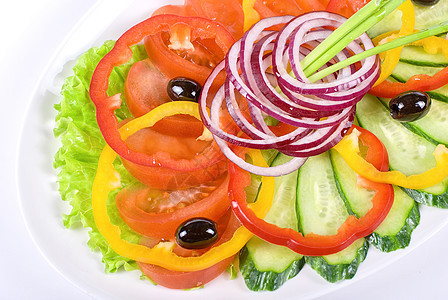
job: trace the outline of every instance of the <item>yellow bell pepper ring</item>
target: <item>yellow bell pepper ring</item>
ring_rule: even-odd
[[[236,254],[247,242],[254,235],[242,226],[237,229],[230,240],[212,248],[201,256],[195,257],[182,257],[173,253],[174,242],[161,242],[152,248],[141,245],[131,243],[121,238],[121,229],[112,223],[107,213],[107,200],[110,192],[121,187],[120,176],[113,165],[117,155],[107,144],[100,155],[98,167],[92,190],[92,207],[94,219],[98,230],[108,242],[112,249],[118,254],[136,261],[157,265],[171,270],[188,272],[205,269],[223,260]],[[125,139],[140,129],[151,126],[164,117],[180,114],[187,114],[200,119],[197,103],[177,101],[164,104],[156,108],[142,117],[132,120],[119,129],[123,139]],[[256,203],[251,204],[252,209],[256,212],[259,217],[264,217],[270,209],[274,192],[274,179],[269,177],[262,177],[262,188],[259,199]],[[266,163],[259,151],[252,151],[248,153],[257,164],[265,167]]]
[[[403,3],[396,9],[402,11],[402,25],[398,33],[392,32],[386,33],[372,40],[375,45],[380,45],[390,41],[397,38],[413,33],[415,25],[415,12],[414,7],[411,1],[412,0],[408,0]],[[398,64],[403,46],[395,48],[380,54],[381,59],[382,57],[381,72],[380,76],[374,86],[378,85],[389,77],[392,73],[396,65]]]
[[[251,26],[260,21],[260,16],[256,10],[254,9],[254,5],[256,0],[243,0],[242,4],[244,15],[244,31],[245,31],[249,30]]]
[[[436,185],[448,176],[448,150],[445,145],[440,144],[437,146],[433,154],[436,160],[436,166],[420,174],[407,176],[396,170],[384,172],[379,171],[371,164],[366,161],[360,154],[359,144],[358,141],[359,131],[353,129],[353,132],[345,136],[334,148],[335,150],[339,152],[349,166],[359,175],[374,182],[387,183],[411,189],[421,189],[430,187]]]

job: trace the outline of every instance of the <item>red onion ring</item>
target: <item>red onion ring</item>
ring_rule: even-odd
[[[323,153],[339,142],[351,126],[354,119],[355,106],[376,81],[379,75],[379,64],[375,56],[362,60],[359,67],[352,65],[326,77],[315,83],[311,83],[305,76],[300,62],[310,51],[331,34],[330,28],[339,27],[347,18],[328,12],[311,12],[297,17],[289,16],[272,17],[261,20],[245,33],[243,37],[231,47],[225,59],[215,67],[203,87],[199,101],[199,111],[204,124],[210,131],[224,155],[237,165],[255,174],[266,176],[279,176],[292,172],[300,167],[308,157]],[[290,161],[280,166],[265,168],[255,166],[245,161],[234,152],[236,148],[228,144],[255,149],[275,149],[292,157]],[[374,46],[366,34],[363,34],[335,56],[325,67],[348,58],[351,54],[356,54]],[[272,117],[281,122],[298,127],[289,133],[277,136],[265,122],[266,115]],[[226,83],[213,95],[209,95],[212,84],[223,70],[227,73]],[[225,124],[230,124],[230,128],[223,128],[223,111],[226,107],[231,118],[225,118]],[[269,30],[273,25],[284,24],[280,31]],[[209,112],[207,106],[207,99],[212,98]],[[247,106],[242,106],[243,96],[246,100]],[[242,112],[243,107],[249,111]]]

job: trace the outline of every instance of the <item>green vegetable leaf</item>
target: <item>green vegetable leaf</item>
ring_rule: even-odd
[[[72,208],[70,213],[63,216],[64,227],[71,228],[82,225],[83,227],[90,228],[88,246],[94,251],[101,251],[106,273],[115,272],[122,267],[126,270],[138,269],[136,263],[115,253],[109,246],[107,242],[97,230],[92,213],[91,194],[93,181],[95,176],[99,157],[105,143],[97,124],[94,105],[90,99],[88,90],[93,72],[98,63],[113,47],[115,41],[108,41],[100,47],[90,49],[79,58],[73,69],[74,75],[66,79],[61,91],[62,99],[60,103],[55,105],[57,112],[54,134],[61,142],[61,146],[54,158],[53,167],[59,171],[58,176],[59,190],[62,200],[69,202]],[[109,95],[123,93],[125,79],[132,64],[136,61],[148,58],[143,46],[135,46],[133,58],[127,63],[114,69],[110,77]],[[113,223],[120,226],[123,238],[131,242],[138,243],[140,236],[128,228],[119,216],[115,203],[115,192],[109,195],[108,212]],[[134,184],[135,180],[126,171],[118,159],[115,164],[116,169],[120,173],[123,186]],[[116,113],[118,120],[120,121],[131,116],[123,98],[122,107]]]

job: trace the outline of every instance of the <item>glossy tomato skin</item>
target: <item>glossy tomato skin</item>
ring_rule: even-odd
[[[225,160],[222,160],[203,169],[198,169],[200,170],[186,172],[159,167],[148,167],[139,165],[123,159],[120,159],[125,167],[132,176],[142,183],[155,188],[163,190],[185,189],[197,185],[201,183],[213,181],[226,172],[227,164]]]
[[[283,1],[275,0],[264,1],[262,0],[256,0],[254,4],[254,9],[259,13],[261,18],[266,18],[275,16],[286,15],[298,15],[304,12],[311,11],[310,7],[305,3],[305,6],[301,7],[297,4],[295,0],[281,0]]]
[[[139,117],[156,107],[171,100],[167,92],[167,85],[171,79],[180,76],[192,79],[203,85],[214,66],[224,58],[227,50],[234,41],[230,33],[223,27],[219,26],[215,27],[209,26],[204,22],[204,28],[200,28],[202,23],[198,22],[198,28],[190,29],[190,37],[195,49],[186,51],[174,51],[169,48],[171,35],[167,32],[150,35],[145,38],[145,47],[149,56],[146,60],[135,63],[131,68],[125,82],[125,99],[130,111],[134,117]],[[153,129],[162,133],[170,135],[184,136],[192,132],[196,137],[202,133],[203,127],[201,122],[189,116],[178,115],[163,119],[156,124]],[[189,15],[193,14],[187,6],[167,6],[159,9],[155,14],[176,13],[180,15]],[[212,90],[216,90],[226,80],[223,72]],[[172,26],[182,40],[183,28],[187,26]],[[218,36],[221,44],[216,43]],[[204,33],[207,30],[211,32]]]
[[[126,188],[120,191],[116,197],[116,205],[122,219],[130,228],[144,236],[169,240],[173,240],[179,225],[188,220],[194,218],[207,218],[219,224],[219,221],[229,209],[230,203],[227,193],[229,178],[227,176],[204,188],[200,187],[182,191],[154,191],[154,189],[148,187],[134,188]],[[157,192],[159,195],[154,196]]]
[[[165,34],[158,34],[156,35],[146,37],[144,41],[146,50],[151,59],[161,72],[171,79],[179,76],[193,79],[203,85],[214,67],[225,57],[225,53],[220,49],[210,40],[196,41],[198,42],[193,41],[194,50],[186,51],[178,51],[176,52],[169,49],[169,37]],[[224,74],[220,77],[220,82],[224,82]]]
[[[169,81],[168,77],[159,70],[149,58],[134,64],[131,68],[126,79],[124,88],[126,104],[129,110],[134,117],[140,117],[161,104],[172,101],[168,95],[167,88]],[[193,117],[185,115],[177,115],[165,118],[155,124],[152,129],[162,134],[178,136],[200,136],[203,130],[203,123]]]
[[[169,127],[164,129],[166,132],[157,131],[152,128],[146,128],[141,130],[129,137],[126,141],[130,148],[135,151],[156,155],[165,161],[172,161],[182,166],[182,165],[195,166],[195,170],[191,171],[183,171],[181,167],[177,170],[161,167],[155,167],[143,166],[121,158],[123,165],[132,176],[142,183],[150,187],[163,190],[185,189],[194,186],[216,180],[222,176],[227,172],[227,161],[214,143],[213,141],[198,141],[194,131],[196,129],[192,126],[187,126],[181,129]],[[159,125],[166,126],[173,123],[172,120]],[[183,136],[178,136],[174,131],[183,131]],[[204,159],[209,160],[206,165],[201,163]]]
[[[174,271],[157,266],[138,262],[137,263],[141,271],[156,284],[173,289],[189,289],[202,286],[216,278],[224,272],[229,267],[235,257],[232,256],[206,269],[192,272],[184,272]]]
[[[187,0],[185,2],[185,7],[190,8],[195,12],[197,16],[202,16],[218,22],[224,26],[233,36],[236,40],[242,37],[244,30],[243,31],[244,14],[242,6],[242,2],[238,0]]]
[[[348,18],[358,11],[359,10],[369,2],[371,0],[330,0],[326,8],[326,10],[332,12],[337,13],[344,16]]]
[[[135,118],[143,115],[161,104],[171,101],[170,100],[166,91],[166,86],[168,85],[169,79],[162,73],[158,69],[150,59],[147,59],[134,63],[129,72],[126,79],[124,88],[126,101],[128,109]]]
[[[195,0],[191,3],[187,0],[184,6],[170,6],[162,7],[153,14],[173,14],[181,16],[196,16],[205,18],[216,21],[224,26],[217,27],[201,26],[199,23],[197,28],[192,28],[185,26],[172,29],[170,33],[161,33],[145,37],[144,41],[146,50],[150,58],[163,74],[164,74],[170,79],[180,76],[190,78],[198,82],[202,85],[204,84],[213,67],[223,59],[230,47],[236,40],[230,31],[230,27],[229,22],[219,22],[219,19],[224,20],[223,11],[216,8],[223,5],[221,1]],[[170,40],[173,35],[173,30],[175,30],[181,42],[184,38],[184,35],[190,32],[189,38],[195,49],[183,50],[173,50],[169,48]],[[240,13],[236,16],[234,12],[231,16],[239,20],[241,29],[240,35],[242,36],[243,16],[241,4],[237,3],[240,9],[232,8]],[[217,36],[227,44],[216,44]],[[219,82],[223,83],[225,78],[225,74],[221,74]],[[206,14],[203,9],[205,4],[208,8]],[[221,16],[217,18],[210,15]],[[184,33],[181,28],[186,29]],[[227,5],[227,10],[231,6]],[[238,0],[229,0],[233,2]],[[203,32],[207,32],[206,36]]]
[[[174,271],[154,265],[137,262],[140,269],[143,273],[155,283],[162,286],[173,289],[189,289],[202,286],[216,278],[224,272],[228,268],[235,258],[236,255],[233,255],[208,268],[202,270],[191,272],[184,272]],[[234,233],[241,225],[230,209],[218,222],[219,239],[213,246],[217,246],[232,239]],[[190,250],[177,246],[172,251],[178,255],[186,257],[202,255],[211,249],[212,247],[196,250]],[[147,239],[143,238],[140,243],[152,248],[158,241],[152,238]]]

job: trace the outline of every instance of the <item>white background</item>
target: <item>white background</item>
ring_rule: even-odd
[[[2,299],[92,299],[89,295],[84,293],[55,270],[41,254],[27,231],[20,209],[17,191],[16,167],[20,130],[25,118],[24,113],[42,73],[64,39],[74,25],[96,1],[78,0],[23,0],[21,1],[4,1],[0,6],[0,98],[1,109],[0,180],[1,191],[0,218],[0,294]],[[448,263],[448,228],[444,228],[422,245],[407,255],[376,273],[322,298],[323,299],[344,299],[358,297],[365,299],[445,299]]]

